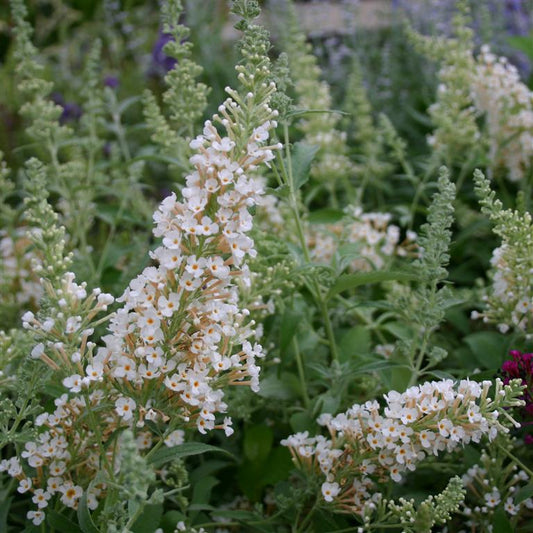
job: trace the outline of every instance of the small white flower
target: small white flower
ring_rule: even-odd
[[[121,397],[116,400],[115,405],[115,410],[119,416],[123,418],[126,421],[132,419],[134,411],[136,407],[136,402],[132,398],[126,397]]]
[[[164,440],[165,445],[169,447],[173,447],[182,444],[184,441],[185,432],[182,430],[174,430],[168,435],[167,436]]]
[[[24,493],[28,491],[32,486],[32,482],[30,478],[23,478],[19,483],[17,490],[20,493]]]
[[[35,346],[34,347],[31,352],[31,357],[34,359],[39,359],[44,353],[44,343],[40,343]]]
[[[485,502],[488,507],[493,508],[497,506],[501,501],[501,496],[499,490],[495,487],[491,492],[484,495]]]
[[[81,391],[82,383],[82,378],[79,374],[75,374],[73,375],[63,379],[62,384],[73,393],[79,392]]]
[[[32,498],[32,501],[37,505],[39,509],[42,509],[48,506],[48,501],[51,497],[50,493],[42,489],[36,489]]]
[[[332,502],[334,498],[338,495],[340,491],[340,487],[338,483],[334,482],[332,483],[328,482],[324,482],[321,488],[324,499],[327,502]]]
[[[32,521],[33,524],[37,526],[41,524],[44,520],[45,518],[45,514],[43,511],[37,510],[39,511],[29,511],[26,515],[28,519]]]

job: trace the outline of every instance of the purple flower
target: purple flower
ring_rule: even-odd
[[[528,34],[531,28],[531,18],[528,7],[524,4],[523,0],[506,0],[504,14],[507,28],[510,34],[515,35],[520,35],[524,36]]]
[[[113,89],[116,89],[119,85],[119,81],[118,77],[111,75],[109,75],[104,78],[104,85]]]
[[[51,93],[51,100],[56,104],[62,107],[63,111],[59,119],[60,124],[64,124],[70,122],[76,121],[80,118],[83,113],[82,109],[77,103],[73,102],[66,102],[62,94],[58,92]]]
[[[177,63],[176,59],[165,54],[164,48],[167,43],[175,39],[171,35],[160,31],[157,41],[156,41],[152,50],[152,59],[149,71],[149,74],[155,76],[163,76],[174,67]]]

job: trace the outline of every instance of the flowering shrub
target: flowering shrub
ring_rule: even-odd
[[[374,63],[342,36],[325,36],[323,47],[342,42],[342,54],[332,86],[300,23],[301,7],[284,0],[263,21],[277,27],[277,41],[258,23],[259,3],[253,0],[212,3],[167,1],[125,7],[116,2],[37,5],[30,0],[10,0],[8,38],[0,40],[1,78],[7,95],[0,109],[0,221],[0,531],[171,533],[177,531],[337,532],[394,529],[415,533],[447,528],[451,531],[527,531],[531,513],[531,305],[531,91],[511,61],[474,46],[478,13],[462,1],[441,12],[446,35],[423,35],[432,25],[361,31],[365,43],[400,35],[411,59],[435,61],[438,67],[413,81],[427,98],[405,112],[384,114],[371,83],[392,65]],[[391,83],[386,90],[403,92],[408,85]]]

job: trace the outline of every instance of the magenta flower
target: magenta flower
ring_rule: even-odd
[[[504,362],[501,368],[504,383],[507,384],[512,379],[521,379],[522,383],[525,387],[523,395],[521,399],[524,400],[525,404],[520,411],[522,427],[533,425],[533,353],[523,353],[517,350],[510,350],[509,355],[513,358]],[[533,434],[526,434],[524,440],[526,444],[533,444]]]

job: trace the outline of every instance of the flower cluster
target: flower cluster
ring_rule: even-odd
[[[466,525],[470,527],[472,531],[476,531],[481,526],[489,527],[493,520],[494,513],[499,509],[503,509],[510,519],[525,519],[533,515],[533,501],[531,497],[525,499],[517,498],[518,491],[530,481],[530,476],[516,465],[505,461],[496,450],[487,449],[482,452],[479,463],[470,468],[462,477],[463,483],[467,490],[467,497],[459,512],[466,517]]]
[[[501,332],[505,333],[511,329],[515,329],[527,333],[531,328],[533,321],[533,285],[531,256],[524,261],[525,246],[516,247],[508,243],[504,243],[492,252],[490,277],[492,282],[490,292],[482,297],[486,305],[482,314],[476,311],[472,312],[472,318],[483,318],[484,322],[496,323]]]
[[[400,227],[390,223],[391,215],[386,213],[364,213],[360,207],[349,207],[346,211],[348,216],[342,223],[319,225],[311,225],[308,231],[308,243],[311,255],[316,262],[331,263],[340,246],[351,245],[357,248],[353,250],[354,259],[350,263],[350,268],[356,271],[367,271],[384,268],[386,257],[399,256],[404,256],[415,253],[415,246],[416,233],[409,232],[403,242],[400,242]]]
[[[473,150],[479,143],[480,134],[476,121],[476,110],[472,103],[471,88],[475,62],[472,50],[473,46],[473,32],[467,25],[469,16],[464,12],[464,4],[456,12],[452,20],[452,28],[453,38],[440,36],[436,38],[425,36],[412,30],[408,32],[408,37],[417,50],[440,64],[438,76],[437,100],[427,109],[436,128],[428,138],[428,144],[449,161]]]
[[[259,165],[269,164],[280,145],[265,146],[278,114],[268,106],[276,85],[264,82],[244,96],[228,87],[229,97],[219,108],[213,120],[205,123],[203,133],[190,142],[195,153],[189,160],[194,169],[187,177],[181,202],[174,193],[165,198],[154,214],[154,236],[162,242],[150,255],[154,262],[132,281],[118,301],[123,305],[109,317],[95,320],[96,314],[106,310],[115,298],[96,289],[88,294],[85,283],[77,284],[72,273],[65,274],[59,288],[44,280],[49,306],[38,317],[27,311],[22,322],[38,341],[30,355],[41,360],[59,374],[65,393],[56,399],[54,409],[39,416],[35,424],[41,429],[37,441],[28,442],[20,457],[11,458],[2,468],[19,480],[21,492],[31,491],[38,509],[27,516],[37,525],[44,517],[43,510],[56,493],[64,505],[75,508],[94,475],[103,466],[113,480],[121,445],[111,437],[123,427],[136,428],[135,440],[140,451],[150,449],[157,440],[170,447],[183,443],[183,427],[195,427],[202,433],[215,428],[233,433],[229,416],[218,422],[216,416],[227,411],[223,388],[232,385],[259,388],[257,357],[264,356],[248,309],[240,307],[240,287],[250,284],[251,276],[245,260],[256,255],[253,241],[248,235],[253,226],[249,208],[257,205],[263,193],[263,180],[254,175]],[[87,495],[88,507],[95,510],[106,486],[91,484]],[[110,320],[109,331],[98,346],[90,340],[96,326]],[[243,67],[238,76],[244,86],[254,88],[254,76]],[[26,475],[22,462],[35,469],[33,476]],[[161,428],[153,435],[154,424]],[[227,134],[222,135],[216,125]]]
[[[59,374],[66,392],[55,399],[53,410],[40,414],[34,421],[39,432],[37,440],[27,442],[20,456],[4,460],[0,468],[19,481],[19,493],[30,492],[37,509],[28,513],[27,517],[37,525],[45,519],[44,511],[55,494],[66,507],[76,508],[83,493],[82,488],[99,469],[102,439],[116,429],[114,425],[101,429],[102,434],[96,435],[88,420],[88,412],[104,410],[107,405],[103,385],[103,367],[91,362],[96,344],[89,340],[98,324],[108,318],[97,319],[98,314],[107,310],[114,300],[112,296],[95,289],[88,294],[85,283],[77,284],[73,273],[67,272],[63,277],[59,288],[54,289],[50,282],[43,282],[47,296],[50,300],[46,310],[41,311],[38,316],[28,310],[22,318],[24,328],[32,332],[36,340],[41,340],[31,350],[31,357],[42,361],[50,368]],[[93,486],[87,494],[88,507],[94,509],[98,505],[97,498],[105,488],[104,483]],[[109,461],[114,449],[109,448],[104,461]],[[111,424],[113,420],[107,416],[103,419]]]
[[[507,177],[512,181],[518,181],[527,176],[532,165],[533,151],[533,93],[525,84],[521,82],[518,70],[504,57],[498,57],[491,52],[489,47],[484,45],[478,57],[472,84],[473,99],[478,110],[486,115],[486,120],[490,143],[490,159],[494,168],[503,167],[508,172]]]
[[[259,370],[254,359],[263,355],[261,345],[252,344],[254,336],[253,322],[247,322],[248,310],[239,308],[239,283],[249,283],[250,275],[244,262],[247,256],[255,257],[254,241],[246,235],[252,229],[252,218],[247,209],[256,204],[263,191],[262,182],[253,177],[253,169],[273,159],[272,147],[261,147],[275,124],[273,110],[267,109],[268,119],[255,129],[243,148],[237,146],[234,132],[237,127],[235,117],[240,110],[234,100],[228,100],[219,109],[218,119],[230,135],[222,138],[212,122],[205,122],[204,133],[190,143],[199,152],[190,159],[196,170],[187,177],[181,203],[173,193],[164,200],[154,215],[154,235],[162,239],[162,245],[151,254],[158,266],[149,266],[132,282],[120,300],[124,304],[111,321],[111,334],[104,337],[106,347],[98,351],[97,360],[108,367],[108,372],[128,390],[128,384],[139,390],[152,389],[152,396],[161,400],[161,411],[154,413],[150,405],[140,403],[141,394],[123,394],[117,400],[117,412],[126,421],[135,417],[140,424],[147,413],[152,418],[165,420],[179,413],[187,425],[194,423],[201,432],[215,428],[215,413],[226,411],[221,388],[228,385],[248,385],[257,391]],[[231,432],[228,417],[223,425],[227,433]]]
[[[1,287],[2,300],[5,302],[13,299],[14,303],[35,306],[39,300],[42,292],[38,278],[32,273],[41,262],[37,254],[31,250],[31,243],[24,235],[25,231],[21,228],[15,230],[13,235],[4,230],[0,230],[0,257]]]
[[[517,350],[510,350],[509,355],[513,358],[503,363],[501,369],[504,378],[503,381],[507,384],[512,379],[520,379],[524,387],[522,399],[526,404],[520,410],[523,420],[522,425],[529,425],[533,424],[533,353],[523,353]],[[525,434],[524,441],[528,444],[533,444],[533,434]]]
[[[323,499],[333,504],[338,511],[362,514],[373,507],[382,498],[375,485],[391,479],[397,482],[401,481],[403,473],[415,470],[418,463],[428,456],[452,451],[470,442],[478,442],[486,435],[491,441],[501,432],[509,431],[498,419],[506,407],[519,404],[520,385],[516,382],[506,385],[497,379],[493,399],[489,398],[490,380],[479,383],[463,379],[456,385],[451,379],[438,382],[429,382],[409,388],[403,393],[392,391],[385,395],[386,407],[381,411],[378,401],[369,401],[362,405],[356,404],[345,412],[335,416],[324,414],[319,417],[318,423],[328,427],[331,439],[321,436],[309,437],[307,432],[294,435],[284,440],[282,444],[289,447],[294,461],[299,468],[319,474],[325,478],[321,487]]]
[[[41,341],[34,346],[31,355],[33,359],[41,359],[52,369],[67,372],[76,369],[83,369],[83,363],[91,359],[95,344],[89,341],[94,332],[94,328],[105,319],[95,320],[97,314],[107,311],[109,305],[114,302],[114,297],[97,289],[88,294],[86,282],[79,284],[75,282],[75,276],[72,272],[68,272],[63,275],[60,288],[54,288],[50,282],[42,280],[46,294],[54,303],[35,316],[33,312],[27,311],[22,317],[22,324],[24,328],[33,332],[34,338]]]
[[[482,317],[484,322],[497,324],[501,332],[505,333],[511,329],[527,338],[531,336],[533,300],[533,220],[531,214],[522,210],[504,209],[501,201],[495,198],[489,180],[477,169],[474,173],[476,189],[482,208],[482,212],[488,215],[494,224],[493,232],[502,238],[502,244],[493,251],[489,276],[492,283],[483,298],[485,304],[482,314],[475,310],[472,314],[472,319]]]

